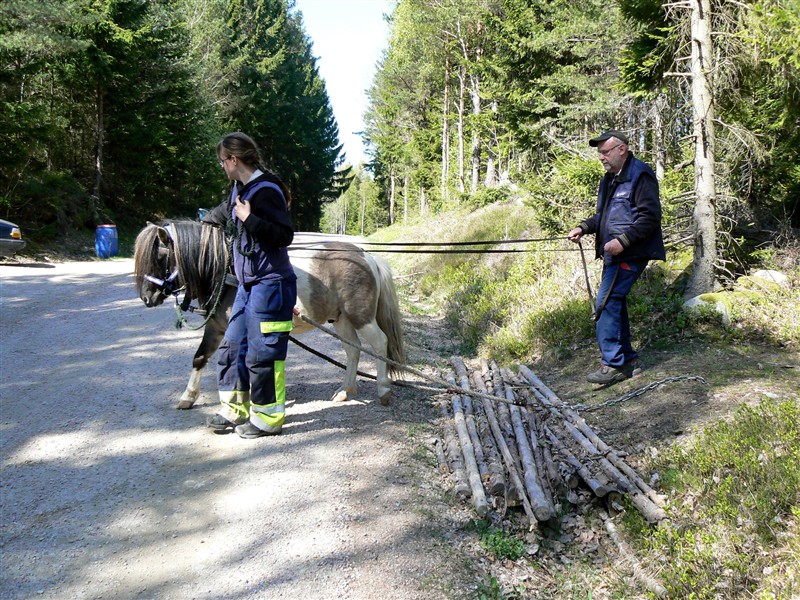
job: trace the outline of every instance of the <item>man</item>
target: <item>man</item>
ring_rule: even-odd
[[[627,295],[651,259],[666,260],[661,227],[661,209],[658,183],[653,170],[629,151],[627,135],[619,131],[610,130],[589,141],[589,145],[598,149],[600,159],[606,172],[599,185],[596,213],[569,232],[568,239],[576,244],[584,234],[595,234],[595,258],[603,258],[603,271],[595,307],[596,335],[601,354],[601,368],[587,376],[588,382],[607,385],[622,381],[632,376],[638,355],[631,346],[629,319],[627,309]]]

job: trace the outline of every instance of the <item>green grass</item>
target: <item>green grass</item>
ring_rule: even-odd
[[[791,249],[753,256],[762,268],[783,265],[792,287],[763,290],[758,298],[742,295],[733,299],[729,325],[711,310],[692,315],[681,308],[691,252],[669,253],[668,261],[652,263],[628,298],[635,347],[669,352],[669,369],[699,368],[709,383],[709,400],[719,393],[730,406],[756,399],[760,385],[776,391],[783,400],[742,407],[730,421],[721,420],[680,446],[659,447],[660,462],[653,464],[670,499],[669,522],[653,529],[634,509],[626,512],[624,532],[645,568],[656,575],[674,598],[793,599],[800,597],[800,411],[797,397],[786,401],[800,385],[800,371],[784,363],[794,362],[800,337],[800,267]],[[575,252],[550,252],[562,243],[536,244],[529,253],[512,255],[389,255],[397,274],[415,274],[403,281],[404,291],[424,300],[423,314],[443,314],[464,355],[479,355],[505,364],[538,361],[557,365],[565,377],[585,369],[586,358],[595,351],[594,328],[580,255]],[[449,241],[541,236],[530,211],[503,204],[471,212],[465,210],[426,221],[380,231],[382,241]],[[621,575],[610,575],[606,567],[573,561],[567,569],[554,573],[548,584],[554,598],[587,598],[601,586],[611,598],[644,597]],[[492,530],[484,521],[472,525],[483,555],[519,561],[524,555],[513,531]],[[516,598],[518,591],[492,577],[478,588],[476,598]],[[596,292],[601,267],[587,255],[589,277]]]
[[[800,543],[797,538],[800,521],[800,402],[796,398],[779,402],[764,399],[756,406],[742,406],[731,421],[710,426],[688,446],[672,448],[652,467],[661,472],[672,501],[669,522],[656,529],[649,529],[635,512],[629,512],[627,524],[642,553],[653,563],[664,566],[660,577],[673,597],[703,599],[727,597],[796,598],[800,591]]]

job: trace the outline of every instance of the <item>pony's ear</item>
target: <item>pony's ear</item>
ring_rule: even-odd
[[[170,236],[166,229],[162,227],[157,227],[157,233],[160,240],[162,244],[166,245],[170,245],[171,240]]]
[[[149,221],[146,221],[146,226],[155,226],[155,224]]]

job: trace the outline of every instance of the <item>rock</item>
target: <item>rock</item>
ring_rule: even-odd
[[[709,293],[694,297],[684,302],[683,308],[689,312],[700,313],[705,309],[710,309],[719,314],[722,321],[725,326],[729,326],[731,322],[731,304],[725,293],[720,292],[718,293]]]
[[[761,292],[777,292],[790,287],[790,283],[787,276],[777,271],[769,270],[760,270],[748,276],[743,276],[737,279],[734,290],[745,291],[749,290]]]
[[[790,283],[788,277],[783,273],[773,270],[759,270],[751,274],[752,276],[769,280],[785,288],[790,288]]]

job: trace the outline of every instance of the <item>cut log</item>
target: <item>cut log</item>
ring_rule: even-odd
[[[455,427],[457,435],[461,448],[474,506],[478,515],[483,518],[488,514],[488,503],[481,479],[476,460],[473,445],[468,432],[460,396],[454,393],[452,400]]]
[[[457,440],[452,417],[445,402],[440,402],[441,411],[444,418],[443,427],[443,432],[445,447],[445,452],[452,472],[456,482],[453,493],[462,498],[470,497],[471,491],[467,478],[464,465],[462,452]]]
[[[524,510],[528,516],[532,529],[537,522],[537,518],[527,497],[523,492],[524,487],[515,464],[505,441],[499,428],[492,404],[490,400],[483,398],[483,408],[486,415],[487,421],[493,433],[498,448],[503,458],[511,480],[511,484],[510,488],[514,490],[522,505]]]
[[[625,474],[625,476],[643,492],[654,503],[658,506],[664,507],[664,499],[658,494],[647,484],[644,481],[633,468],[629,465],[591,429],[584,419],[572,410],[565,410],[564,413],[575,423],[578,428],[612,464]]]
[[[443,449],[443,441],[439,438],[434,438],[431,442],[431,448],[436,458],[440,471],[445,474],[449,474],[451,471]]]
[[[508,504],[506,499],[507,491],[507,487],[503,469],[502,461],[481,402],[474,402],[474,412],[479,433],[485,461],[487,466],[487,487],[493,496],[504,496],[504,504]]]
[[[629,546],[622,538],[617,531],[612,519],[605,514],[601,512],[601,517],[604,522],[606,530],[618,549],[632,576],[644,586],[644,588],[662,599],[668,596],[668,592],[664,586],[642,568],[640,563]]]
[[[548,438],[553,446],[574,470],[592,491],[597,496],[602,498],[614,490],[598,481],[583,463],[581,463],[569,449],[549,427],[545,424],[544,428],[545,434]]]
[[[560,419],[564,427],[575,440],[590,454],[596,457],[601,468],[621,489],[629,495],[633,504],[651,524],[666,518],[666,512],[644,492],[603,455],[601,451],[560,411],[556,407],[553,403],[562,404],[557,396],[533,373],[522,364],[518,371],[535,386],[534,393],[539,401],[556,417]],[[584,421],[585,428],[589,428]],[[600,439],[594,434],[595,439]]]

